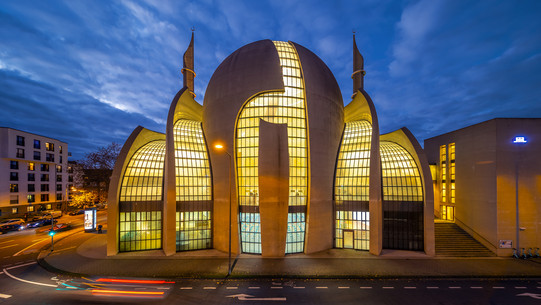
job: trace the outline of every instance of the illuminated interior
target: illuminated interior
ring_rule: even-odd
[[[305,208],[292,211],[291,207],[305,207],[307,203],[308,187],[308,151],[306,123],[306,112],[304,94],[304,86],[298,57],[295,50],[289,43],[273,41],[279,56],[285,90],[284,92],[272,92],[260,94],[249,100],[241,111],[236,128],[236,153],[237,163],[238,197],[240,208],[240,223],[242,252],[261,254],[261,233],[259,211],[258,161],[259,131],[259,119],[278,124],[287,124],[289,160],[289,204],[288,223],[286,243],[286,253],[304,252],[305,219]]]
[[[351,122],[346,123],[337,163],[334,192],[335,204],[335,248],[351,248],[359,250],[369,250],[369,179],[372,126],[367,120]]]
[[[137,150],[130,160],[123,175],[120,193],[119,207],[120,211],[119,230],[119,251],[123,252],[128,251],[159,249],[162,247],[162,230],[163,190],[162,192],[165,149],[165,141],[152,141]]]
[[[442,145],[441,147],[440,145],[440,177],[441,175],[440,182],[441,180],[440,187],[440,194],[441,202],[446,202],[447,196],[447,190],[446,186],[447,178],[447,154],[446,145]]]
[[[383,203],[384,220],[383,233],[383,247],[389,249],[419,250],[423,250],[423,194],[422,183],[419,170],[412,156],[401,146],[393,142],[381,141],[380,146],[382,173]]]
[[[450,145],[449,143],[449,159],[450,185],[450,203],[455,203],[455,143],[451,143]]]
[[[201,123],[196,121],[181,119],[176,122],[173,129],[174,133],[175,157],[176,185],[176,251],[203,249],[212,247],[211,223],[212,219],[212,194],[211,175],[207,149],[204,138]]]

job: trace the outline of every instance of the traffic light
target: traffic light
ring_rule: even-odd
[[[51,231],[50,229],[49,234],[51,237],[55,235],[56,233],[56,231],[52,230]]]

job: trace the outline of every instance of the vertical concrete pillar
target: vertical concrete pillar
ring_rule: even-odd
[[[288,201],[289,191],[289,164],[288,143],[287,124],[275,124],[260,120],[259,129],[259,162],[258,166],[259,170],[259,203],[261,227],[262,257],[280,257],[285,255],[285,250],[287,231]]]

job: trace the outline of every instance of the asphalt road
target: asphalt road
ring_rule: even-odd
[[[0,304],[182,304],[398,304],[403,305],[418,304],[541,304],[541,279],[475,279],[355,280],[339,279],[312,280],[268,279],[224,280],[162,279],[122,279],[106,277],[81,278],[51,273],[40,267],[36,262],[38,250],[50,243],[50,237],[44,234],[37,234],[32,230],[0,234]],[[77,246],[94,235],[90,233],[84,233],[78,225],[82,224],[82,216],[63,216],[58,222],[71,222],[75,229],[55,235],[59,240],[55,243],[55,250],[52,255],[66,251],[76,251]],[[104,212],[99,212],[98,219],[103,221]],[[61,236],[71,234],[71,238],[61,239]]]

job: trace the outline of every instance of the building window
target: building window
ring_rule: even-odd
[[[59,153],[62,154],[63,150],[63,148],[60,144],[59,146]]]
[[[34,212],[34,206],[28,206],[27,208],[27,212]]]
[[[297,208],[300,213],[288,213],[288,221],[285,253],[298,253],[304,251],[305,221],[305,209],[307,204],[308,188],[308,154],[306,109],[304,95],[304,88],[299,59],[293,46],[286,42],[273,41],[279,56],[285,92],[271,92],[259,94],[249,100],[241,111],[238,119],[235,133],[237,173],[238,197],[240,208],[240,216],[241,244],[242,252],[249,253],[261,253],[261,244],[260,221],[259,213],[255,212],[259,204],[258,156],[259,134],[259,119],[262,118],[271,123],[282,124],[287,124],[289,160],[289,195],[288,206]]]
[[[57,165],[56,167],[56,171],[57,173],[61,173],[62,171],[62,165]]]
[[[59,155],[59,163],[62,163],[63,161],[63,159],[62,155]]]
[[[41,181],[49,181],[49,175],[47,174],[41,174]]]
[[[48,170],[50,169],[48,164],[41,164],[40,167],[41,167],[41,171],[46,172],[50,171]]]
[[[449,164],[450,184],[450,203],[455,203],[455,143],[450,143],[449,146]]]
[[[46,207],[47,210],[51,210],[52,208],[52,204],[47,204]],[[48,200],[48,195],[47,197],[47,202]]]
[[[49,200],[49,194],[41,194],[41,202],[48,202]],[[50,209],[50,207],[46,208],[49,209]],[[50,206],[49,204],[48,206]]]
[[[46,142],[45,145],[46,151],[54,151],[54,144],[52,143]]]
[[[20,148],[17,148],[16,153],[16,157],[19,158],[24,158],[25,156],[25,154],[24,149]]]
[[[35,181],[35,174],[33,173],[28,173],[28,181]]]
[[[69,165],[68,164],[67,172],[71,174],[72,172],[73,174],[73,167]]]
[[[56,200],[58,201],[62,201],[62,193],[57,193],[56,196]]]
[[[10,169],[19,169],[19,162],[17,161],[10,161]]]
[[[41,184],[41,192],[48,192],[49,190],[49,184]]]
[[[33,159],[36,160],[41,160],[41,153],[38,151],[34,151],[34,154]]]
[[[18,184],[10,184],[10,192],[15,193],[13,192],[17,192],[19,191],[18,186]]]
[[[18,176],[18,172],[10,172],[10,181],[17,181],[19,180]]]
[[[62,184],[56,184],[56,191],[62,191]]]
[[[440,145],[440,201],[444,203],[447,201],[447,152],[446,145],[442,145],[441,147]]]
[[[17,195],[10,195],[10,204],[18,204],[19,202],[19,196]]]
[[[27,192],[35,192],[35,184],[28,184],[27,190],[29,191]]]
[[[34,140],[34,149],[41,149],[41,144],[40,140]]]
[[[120,212],[119,231],[119,248],[120,252],[156,249],[162,248],[162,208],[163,174],[165,154],[165,141],[153,141],[138,149],[130,160],[125,171],[121,186],[119,208]],[[138,202],[144,202],[144,204],[134,204]]]
[[[34,203],[35,201],[35,195],[33,194],[28,194],[27,197],[27,202],[30,203]]]
[[[62,182],[62,175],[56,175],[56,181],[58,182]]]
[[[25,138],[22,136],[17,136],[16,138],[16,142],[18,146],[25,146]]]
[[[68,177],[68,182],[73,182],[73,176],[71,175],[69,176]]]
[[[48,153],[46,153],[46,161],[50,162],[54,162],[54,154]]]
[[[18,214],[18,209],[19,208],[15,207],[11,209],[13,215],[14,214]]]
[[[29,162],[28,165],[28,171],[34,171],[35,169],[35,163],[31,162]]]

